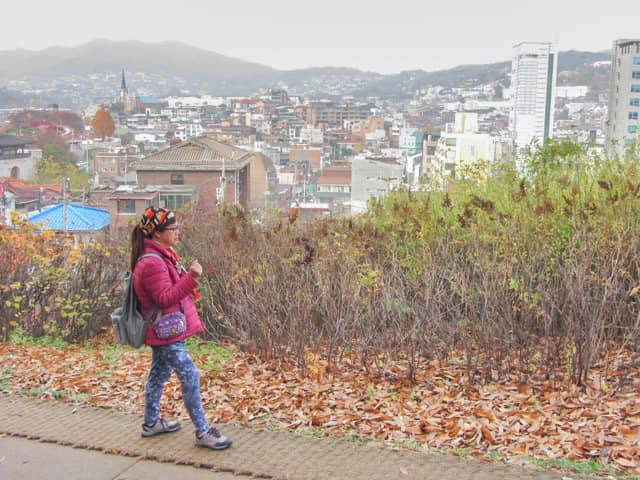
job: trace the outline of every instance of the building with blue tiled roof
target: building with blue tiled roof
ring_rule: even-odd
[[[110,216],[107,210],[73,204],[66,204],[66,230],[64,224],[64,205],[61,203],[48,209],[33,215],[28,218],[31,223],[36,224],[38,228],[54,230],[60,232],[68,232],[76,235],[79,240],[86,240],[86,234],[94,233],[106,229],[110,224]]]

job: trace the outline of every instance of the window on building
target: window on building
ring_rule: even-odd
[[[171,174],[171,179],[170,181],[172,185],[183,185],[184,183],[184,181],[183,174]]]
[[[631,98],[630,101],[630,105],[633,106],[640,106],[640,98]]]
[[[629,125],[627,131],[632,134],[636,133],[638,129],[638,126],[636,125]]]
[[[134,214],[136,213],[135,208],[135,200],[129,199],[122,199],[118,201],[118,210],[119,214]]]
[[[631,92],[640,92],[640,84],[634,84],[632,85],[631,86]]]
[[[632,120],[637,120],[638,118],[638,112],[629,112],[629,114],[628,118]]]
[[[640,57],[634,57],[633,60],[633,64],[636,65],[640,65]]]
[[[456,138],[447,138],[446,141],[446,146],[456,146]]]
[[[640,71],[633,71],[632,74],[632,78],[635,79],[640,79]]]
[[[174,210],[179,208],[186,204],[190,203],[191,199],[190,195],[174,194],[168,194],[164,195],[161,195],[160,202],[162,207],[170,210]]]

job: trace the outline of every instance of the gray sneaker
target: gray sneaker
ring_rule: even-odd
[[[232,441],[228,438],[220,434],[220,433],[215,427],[211,427],[208,432],[205,433],[200,436],[196,435],[195,445],[205,447],[216,450],[222,450],[227,448],[232,445]]]
[[[181,428],[181,425],[179,421],[169,421],[159,418],[154,426],[149,426],[143,423],[142,428],[142,437],[150,437],[159,434],[175,432]]]

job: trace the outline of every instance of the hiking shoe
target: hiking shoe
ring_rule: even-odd
[[[205,447],[216,450],[222,450],[227,448],[231,446],[232,442],[230,439],[220,434],[220,433],[216,428],[212,427],[205,433],[200,436],[196,435],[195,445]]]
[[[181,428],[181,425],[179,421],[168,421],[164,419],[159,418],[154,426],[149,426],[143,423],[142,428],[142,437],[148,437],[153,436],[159,434],[175,432]]]

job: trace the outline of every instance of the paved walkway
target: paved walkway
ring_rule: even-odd
[[[220,424],[221,431],[233,439],[234,445],[226,451],[213,451],[196,447],[193,443],[193,426],[187,421],[179,432],[148,438],[140,437],[140,417],[113,410],[53,401],[48,401],[0,392],[0,435],[0,471],[0,479],[67,479],[113,480],[178,478],[183,479],[237,480],[239,476],[293,480],[357,479],[486,480],[514,479],[523,480],[558,480],[577,477],[527,466],[508,465],[442,454],[431,454],[380,447],[377,443],[361,444],[333,438],[316,438],[285,432],[274,432]]]
[[[168,478],[175,480],[237,480],[241,478],[231,473],[219,473],[209,470],[181,465],[163,463],[81,449],[12,436],[0,436],[0,478],[8,480],[156,480]]]

